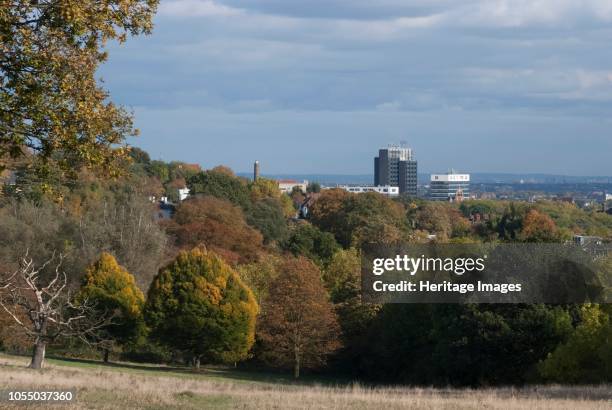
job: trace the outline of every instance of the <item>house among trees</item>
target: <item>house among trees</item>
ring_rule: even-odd
[[[309,211],[312,206],[319,198],[321,194],[320,193],[316,193],[312,192],[314,193],[308,193],[299,208],[298,216],[303,219],[307,218]]]

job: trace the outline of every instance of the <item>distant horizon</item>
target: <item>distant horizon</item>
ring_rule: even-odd
[[[306,175],[351,176],[371,176],[373,179],[373,160],[377,152],[372,154],[372,172],[329,172],[321,171],[289,172],[285,171],[277,172],[265,172],[266,163],[260,159],[255,159],[250,163],[251,169],[246,171],[244,170],[238,170],[234,167],[223,161],[219,161],[206,165],[199,161],[192,161],[174,158],[153,157],[149,151],[142,147],[134,144],[133,146],[143,149],[149,154],[152,160],[158,160],[166,162],[171,162],[175,161],[196,164],[205,169],[211,169],[217,166],[226,166],[232,169],[238,175],[252,175],[253,172],[252,167],[255,161],[259,161],[262,170],[261,175],[279,176],[288,175]],[[418,174],[443,174],[452,169],[458,173],[464,173],[478,175],[522,176],[529,177],[537,176],[544,177],[556,177],[560,178],[564,177],[573,178],[612,178],[612,173],[608,175],[603,174],[599,175],[593,174],[563,173],[548,171],[522,172],[514,171],[471,171],[465,168],[451,166],[443,170],[438,170],[432,171],[419,169]]]
[[[492,175],[515,176],[529,176],[533,177],[537,176],[548,177],[586,178],[612,178],[612,175],[585,175],[563,174],[559,174],[543,172],[532,172],[528,173],[512,172],[501,172],[475,171],[473,172],[455,169],[456,173],[461,173],[473,175]],[[267,175],[270,176],[297,175],[319,175],[342,176],[369,176],[373,177],[374,173],[335,173],[313,172],[308,172],[292,173],[288,172],[272,173],[265,173],[263,172],[259,174],[264,177]],[[253,171],[237,171],[232,169],[236,175],[253,175]],[[419,171],[418,175],[443,174],[448,171],[436,172],[423,172]],[[211,169],[215,167],[211,167],[202,169]]]
[[[612,185],[612,176],[579,176],[537,173],[528,174],[506,173],[486,173],[474,172],[470,173],[471,177],[471,184],[516,184],[523,180],[525,185],[550,184],[560,185],[567,184],[597,184]],[[373,185],[373,174],[338,174],[316,173],[259,173],[263,178],[278,179],[308,180],[310,182],[318,182],[326,185],[341,185],[345,184],[358,185]],[[430,173],[418,172],[418,181],[419,185],[428,184]],[[254,173],[252,172],[235,172],[238,176],[251,179]]]

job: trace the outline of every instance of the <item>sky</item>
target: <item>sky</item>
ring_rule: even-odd
[[[114,101],[133,111],[141,136],[130,142],[148,151],[153,158],[198,163],[207,168],[223,163],[237,171],[250,171],[254,160],[260,160],[263,174],[371,174],[378,149],[404,140],[415,151],[420,172],[442,172],[452,168],[465,172],[545,173],[568,175],[612,175],[612,0],[161,0],[152,35],[129,39],[123,46],[109,45],[109,60],[99,72]]]

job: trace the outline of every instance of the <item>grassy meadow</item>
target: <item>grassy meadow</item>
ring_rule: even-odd
[[[70,409],[293,409],[321,408],[326,409],[562,409],[612,409],[612,386],[545,386],[522,388],[456,389],[413,388],[409,387],[367,387],[353,384],[345,385],[306,379],[298,384],[283,376],[204,367],[198,374],[185,369],[123,363],[106,365],[87,361],[49,360],[44,370],[34,371],[26,368],[29,358],[14,356],[0,355],[0,390],[41,391],[76,390],[76,400],[71,404],[58,404],[53,408]],[[20,408],[3,402],[0,408]],[[42,408],[37,405],[31,408]]]

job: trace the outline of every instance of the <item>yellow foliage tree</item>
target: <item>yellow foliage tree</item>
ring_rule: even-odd
[[[83,285],[77,297],[82,300],[86,299],[95,303],[96,309],[114,315],[111,323],[103,329],[103,337],[123,344],[133,341],[143,334],[145,329],[142,314],[145,300],[142,291],[137,287],[134,276],[119,264],[111,254],[103,252],[99,259],[88,268]],[[108,362],[109,349],[107,345],[104,351],[104,360]]]
[[[151,328],[151,337],[169,347],[190,355],[196,368],[202,360],[233,363],[246,358],[255,338],[255,321],[259,308],[252,291],[246,286],[237,273],[214,252],[196,248],[188,252],[182,251],[175,260],[160,270],[150,287],[145,311],[146,322]]]

